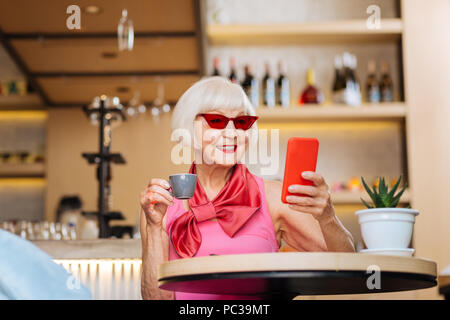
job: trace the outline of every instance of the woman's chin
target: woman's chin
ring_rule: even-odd
[[[238,159],[237,159],[235,154],[230,154],[232,155],[227,155],[219,157],[215,157],[214,162],[214,164],[222,166],[234,166],[237,162],[238,164]]]

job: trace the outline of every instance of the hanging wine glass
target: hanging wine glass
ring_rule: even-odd
[[[138,113],[144,114],[146,112],[147,108],[144,104],[140,104],[137,109],[138,111]]]
[[[162,113],[166,113],[170,111],[170,105],[166,102],[165,97],[165,93],[164,80],[160,77],[158,77],[157,80],[158,84],[157,85],[157,96],[155,99],[153,104],[154,106],[152,109],[152,115],[155,117],[159,116]]]
[[[118,29],[118,41],[119,51],[129,50],[130,52],[133,48],[134,42],[134,34],[133,21],[128,18],[128,14],[127,9],[123,9],[122,12],[122,16],[119,22]]]
[[[154,117],[155,117],[159,116],[160,110],[159,112],[159,108],[154,106],[154,107],[151,108],[151,112]]]
[[[171,108],[169,104],[168,105],[167,103],[162,106],[162,110],[165,114],[166,113],[170,112]]]
[[[140,100],[140,92],[136,90],[131,100],[129,101],[126,112],[130,117],[134,117],[135,116],[142,111],[142,105],[143,105]]]

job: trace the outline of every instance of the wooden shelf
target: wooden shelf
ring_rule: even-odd
[[[406,118],[407,108],[403,102],[396,103],[366,104],[356,107],[340,105],[327,105],[301,106],[292,106],[288,108],[277,106],[273,108],[268,108],[264,106],[258,107],[256,111],[259,117],[258,122],[270,122],[274,121],[278,122],[297,121],[332,121],[355,120],[359,121],[364,120],[398,120]]]
[[[371,29],[367,28],[366,19],[360,20],[326,21],[298,23],[278,24],[242,25],[211,25],[207,27],[207,35],[211,44],[218,45],[288,44],[304,44],[315,43],[322,44],[345,43],[371,43],[379,41],[391,41],[400,39],[403,29],[403,24],[401,19],[386,19],[382,20],[380,29]]]
[[[19,95],[15,95],[1,96],[0,94],[0,110],[11,109],[17,110],[22,108],[25,109],[42,109],[42,103],[39,96],[36,94],[29,94],[24,96]]]
[[[0,164],[0,178],[22,178],[41,177],[45,177],[45,164],[43,163],[21,164],[22,163],[14,164],[10,164]]]
[[[340,192],[336,192],[331,194],[331,197],[333,204],[360,204],[364,206],[360,198],[362,197],[366,202],[367,200],[371,204],[371,200],[369,196],[366,192],[350,191],[344,191]],[[401,197],[400,202],[400,203],[405,204],[409,203],[410,201],[409,192],[410,191],[406,190],[405,191]]]

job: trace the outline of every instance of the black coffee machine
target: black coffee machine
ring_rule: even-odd
[[[98,205],[97,211],[82,211],[83,216],[94,216],[98,217],[99,233],[99,238],[121,237],[128,232],[132,238],[132,226],[121,226],[111,227],[109,223],[112,220],[125,220],[121,211],[110,211],[111,201],[111,190],[110,185],[111,177],[111,164],[126,164],[125,160],[120,153],[110,153],[111,142],[112,138],[112,122],[126,121],[126,117],[122,105],[117,97],[110,98],[104,95],[95,98],[91,104],[82,108],[84,112],[91,122],[99,125],[99,149],[98,153],[82,153],[82,157],[87,159],[88,163],[97,165],[98,195]]]

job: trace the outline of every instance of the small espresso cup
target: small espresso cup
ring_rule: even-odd
[[[193,196],[196,186],[197,178],[196,174],[175,174],[169,176],[169,180],[171,187],[173,196],[178,199],[189,199]]]

